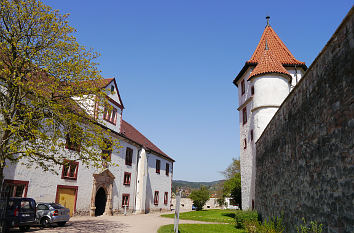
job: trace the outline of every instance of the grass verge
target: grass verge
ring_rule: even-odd
[[[216,233],[214,232],[221,233],[246,233],[246,231],[242,229],[237,229],[234,224],[179,224],[179,233]],[[159,228],[158,233],[173,233],[174,224],[169,224],[171,225],[166,225]]]
[[[180,213],[180,219],[191,220],[201,221],[212,222],[231,223],[235,224],[235,210],[224,210],[217,209],[213,210],[209,210],[195,211]],[[174,218],[174,214],[165,214],[160,216],[165,217]]]

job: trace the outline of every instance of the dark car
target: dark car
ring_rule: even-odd
[[[41,224],[41,226],[45,227],[49,226],[53,223],[55,223],[59,225],[60,226],[64,226],[66,223],[70,218],[70,210],[57,203],[38,203],[37,208],[36,215],[37,223]]]
[[[26,231],[30,229],[30,226],[34,225],[36,221],[36,203],[34,199],[30,198],[29,198],[12,197],[8,199],[6,211],[6,227],[8,228],[15,227],[19,227],[21,231]]]

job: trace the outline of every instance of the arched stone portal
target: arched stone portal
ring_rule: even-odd
[[[113,215],[112,204],[112,200],[113,182],[115,178],[113,174],[107,169],[106,169],[100,173],[96,174],[93,174],[94,179],[93,180],[93,184],[91,201],[91,205],[90,216],[105,215]],[[106,198],[106,200],[103,199]],[[105,205],[102,204],[105,203]]]
[[[103,214],[105,211],[106,204],[107,200],[107,198],[105,190],[104,190],[103,187],[99,188],[96,194],[95,201],[95,208],[96,206],[95,212],[95,216],[99,216]]]

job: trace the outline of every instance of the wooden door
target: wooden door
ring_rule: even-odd
[[[58,203],[67,208],[70,209],[70,216],[72,216],[74,212],[76,204],[76,197],[77,189],[76,187],[70,188],[72,187],[64,187],[62,186],[57,188],[57,203]]]

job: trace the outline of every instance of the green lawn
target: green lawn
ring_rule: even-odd
[[[242,229],[237,229],[234,224],[179,224],[179,233],[231,233],[245,233],[247,232]],[[158,233],[173,233],[174,224],[169,224],[171,225],[166,225],[159,228]]]
[[[235,210],[227,210],[213,209],[211,210],[194,211],[188,212],[180,213],[180,219],[193,220],[200,221],[213,222],[232,223],[234,227],[235,223],[235,218],[234,220],[235,214]],[[174,214],[165,214],[160,216],[165,217],[174,218]]]

